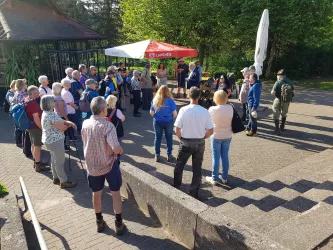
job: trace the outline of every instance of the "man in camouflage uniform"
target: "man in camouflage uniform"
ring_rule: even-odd
[[[284,86],[289,85],[290,87],[290,91],[292,91],[291,95],[293,96],[294,94],[294,87],[292,82],[287,78],[284,70],[282,68],[277,74],[277,80],[274,85],[272,89],[271,94],[276,97],[275,98],[272,109],[273,109],[273,114],[275,125],[275,133],[280,136],[280,131],[284,131],[286,119],[291,99],[290,97],[286,98],[284,97],[288,94],[282,94]],[[279,122],[280,114],[282,117],[282,122],[280,128],[279,126]]]

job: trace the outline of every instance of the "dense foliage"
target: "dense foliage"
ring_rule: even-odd
[[[154,39],[176,44],[197,48],[199,52],[199,59],[210,72],[225,70],[239,72],[240,69],[253,63],[257,29],[263,11],[266,7],[270,13],[269,41],[266,60],[264,66],[264,73],[267,79],[272,77],[280,68],[284,68],[294,77],[333,75],[333,0],[189,0],[96,0],[78,0],[74,1],[56,0],[63,10],[70,16],[106,34],[110,45],[133,42],[145,39]]]

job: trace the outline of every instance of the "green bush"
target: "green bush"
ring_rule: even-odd
[[[3,195],[9,194],[8,193],[8,191],[5,185],[4,184],[0,184],[0,196]]]

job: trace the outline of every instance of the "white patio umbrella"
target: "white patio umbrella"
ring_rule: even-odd
[[[269,18],[269,12],[266,8],[263,12],[258,29],[256,43],[255,58],[254,56],[255,61],[254,65],[256,69],[256,73],[258,76],[262,75],[263,63],[266,58],[268,39]]]

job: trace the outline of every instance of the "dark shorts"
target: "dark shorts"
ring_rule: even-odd
[[[186,88],[186,80],[184,79],[178,79],[178,88]]]
[[[31,144],[37,147],[41,147],[43,144],[41,140],[42,140],[42,130],[38,128],[34,129],[27,129],[28,133],[29,133],[30,137]]]
[[[109,185],[110,192],[111,191],[119,191],[122,185],[122,178],[120,169],[120,165],[118,160],[116,160],[110,172],[106,173],[105,175],[97,176],[90,176],[88,173],[88,184],[92,192],[97,192],[103,190],[104,186],[105,180],[106,179]]]

